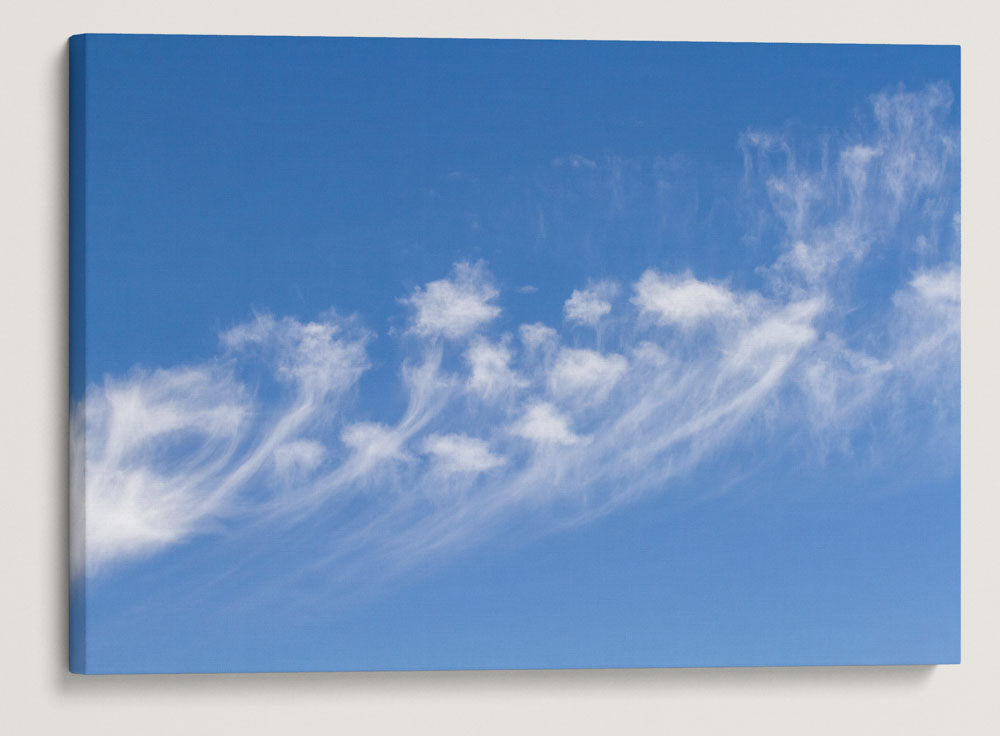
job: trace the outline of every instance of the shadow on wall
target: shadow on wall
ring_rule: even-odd
[[[57,119],[52,127],[51,151],[55,152],[50,180],[52,189],[49,199],[56,206],[51,218],[54,224],[55,242],[50,243],[52,271],[59,302],[57,308],[58,319],[52,326],[48,338],[55,347],[52,354],[62,356],[54,372],[55,384],[49,388],[55,398],[58,416],[53,418],[53,425],[62,431],[52,433],[50,450],[52,462],[59,482],[53,490],[54,498],[51,508],[58,511],[51,516],[55,528],[52,538],[58,546],[55,553],[58,564],[52,568],[52,594],[49,600],[57,603],[58,615],[52,617],[56,630],[52,632],[56,650],[52,652],[53,663],[64,679],[68,677],[69,627],[69,379],[69,133],[69,48],[67,39],[53,55],[50,68],[50,88],[54,97],[51,108]]]
[[[733,668],[568,670],[389,672],[155,675],[62,675],[60,690],[71,697],[100,697],[103,702],[120,698],[125,701],[138,696],[172,694],[195,699],[211,699],[220,694],[272,695],[293,692],[298,696],[342,694],[389,696],[393,695],[490,694],[501,695],[578,693],[680,693],[695,689],[703,692],[724,693],[765,691],[841,693],[876,689],[883,692],[917,691],[929,685],[937,666],[763,667]]]

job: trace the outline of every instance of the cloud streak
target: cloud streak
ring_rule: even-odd
[[[946,239],[938,223],[957,216],[957,196],[948,196],[957,164],[956,134],[943,123],[951,92],[939,85],[920,92],[897,91],[872,97],[872,125],[836,150],[835,164],[807,170],[796,161],[790,143],[770,134],[749,131],[742,140],[749,197],[760,195],[780,233],[776,257],[759,269],[760,288],[736,290],[731,284],[644,263],[630,282],[591,281],[563,296],[565,325],[506,323],[499,289],[484,263],[456,263],[450,275],[417,288],[399,300],[410,321],[401,341],[407,355],[396,372],[407,403],[398,418],[375,421],[360,412],[372,332],[332,311],[312,323],[262,314],[221,334],[219,354],[200,364],[128,373],[91,386],[71,416],[74,574],[94,576],[202,535],[223,534],[234,524],[292,524],[322,516],[334,532],[314,538],[316,564],[340,565],[347,559],[401,570],[426,556],[473,543],[506,518],[525,513],[552,527],[582,523],[650,492],[661,491],[767,416],[775,432],[808,430],[818,438],[848,432],[884,402],[921,402],[921,386],[933,385],[942,403],[956,405],[960,294],[957,237]],[[902,255],[898,281],[880,303],[867,307],[861,328],[848,321],[877,253],[891,249]],[[597,166],[583,157],[568,157],[568,166]],[[255,372],[265,375],[264,388],[245,377]]]

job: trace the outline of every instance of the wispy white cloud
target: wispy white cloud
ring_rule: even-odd
[[[466,352],[465,357],[471,371],[467,384],[469,390],[487,399],[493,398],[526,385],[526,381],[510,368],[511,352],[505,343],[492,343],[484,339],[480,339],[473,342]]]
[[[824,432],[829,432],[838,428],[853,429],[851,418],[855,413],[870,405],[893,369],[893,364],[887,361],[848,347],[840,336],[828,333],[816,346],[809,356],[801,361],[797,378],[804,397],[809,403],[807,417],[811,424]]]
[[[529,406],[522,417],[512,426],[511,431],[518,436],[536,443],[547,445],[551,444],[568,446],[581,443],[585,440],[574,433],[570,427],[568,418],[557,410],[552,404],[545,402],[538,402]]]
[[[71,419],[74,571],[95,574],[116,562],[152,554],[237,518],[262,524],[323,516],[334,529],[312,539],[318,561],[338,566],[344,559],[405,568],[424,556],[479,540],[495,521],[519,511],[562,525],[581,522],[664,487],[728,444],[764,427],[787,436],[839,437],[883,413],[890,401],[924,401],[929,394],[957,407],[960,289],[957,255],[957,198],[946,196],[957,159],[956,133],[942,123],[951,94],[942,86],[919,92],[894,92],[872,97],[873,123],[866,132],[846,137],[817,168],[802,166],[791,143],[777,135],[750,131],[743,138],[747,191],[756,185],[778,234],[777,253],[757,270],[757,289],[643,263],[624,285],[631,299],[612,306],[621,286],[595,281],[554,297],[567,322],[601,327],[595,332],[542,324],[500,325],[499,293],[483,263],[457,263],[449,276],[417,288],[401,301],[410,311],[406,352],[397,373],[406,404],[397,417],[364,415],[369,332],[332,312],[312,323],[262,314],[221,334],[222,352],[201,364],[130,373],[90,387]],[[865,292],[871,255],[892,248],[903,265],[883,298]],[[854,316],[860,299],[870,299],[861,328]],[[262,369],[267,387],[242,377]]]
[[[596,326],[604,316],[610,313],[612,308],[611,299],[617,295],[619,288],[616,283],[609,281],[600,281],[581,290],[574,290],[564,305],[564,317],[569,321],[591,326]]]
[[[245,392],[225,371],[206,366],[135,374],[122,381],[108,379],[102,389],[89,392],[85,422],[74,421],[74,440],[80,445],[86,436],[86,467],[78,493],[86,492],[84,517],[87,562],[94,570],[112,559],[153,552],[201,530],[201,524],[227,501],[226,471],[248,419]],[[186,441],[196,449],[177,461],[168,449]]]
[[[342,442],[353,451],[353,461],[361,467],[363,473],[378,465],[382,465],[389,462],[407,460],[409,456],[401,449],[405,437],[388,426],[377,422],[360,422],[346,426],[341,434]]]
[[[631,300],[643,314],[650,315],[659,325],[674,325],[688,329],[704,322],[719,319],[730,319],[740,317],[742,310],[732,292],[723,286],[701,281],[688,274],[660,274],[652,268],[643,273],[635,288],[635,293]]]
[[[323,445],[315,441],[309,440],[296,440],[276,447],[273,454],[273,460],[276,472],[283,475],[291,473],[309,473],[319,465],[325,454],[325,449]]]
[[[598,166],[596,162],[579,154],[572,154],[567,156],[557,158],[552,161],[552,166],[560,167],[564,166],[577,169],[594,169]]]
[[[746,133],[741,140],[748,179],[754,174],[766,191],[772,214],[782,223],[786,238],[785,252],[767,270],[776,289],[821,288],[835,274],[862,263],[872,248],[900,248],[894,237],[901,218],[920,219],[927,233],[907,247],[926,251],[936,239],[938,222],[953,218],[957,185],[950,185],[947,178],[956,176],[958,161],[958,133],[943,122],[952,103],[951,91],[946,84],[934,84],[919,92],[900,90],[880,93],[870,98],[876,126],[862,134],[848,135],[842,147],[828,155],[832,162],[810,170],[802,166],[788,140],[757,132]]]
[[[418,287],[411,296],[403,301],[414,309],[414,314],[411,331],[422,336],[442,336],[453,339],[464,337],[499,316],[501,309],[492,303],[499,293],[491,282],[484,264],[457,263],[452,278],[433,281],[422,288]]]
[[[353,384],[367,367],[364,346],[370,336],[362,331],[355,339],[341,339],[345,326],[335,313],[330,313],[324,321],[303,323],[291,318],[276,320],[269,315],[259,315],[250,323],[232,328],[221,336],[222,343],[231,350],[237,351],[257,348],[275,365],[277,378],[295,383],[303,393],[314,399],[343,389]]]
[[[948,264],[943,267],[920,272],[914,276],[909,285],[930,307],[953,313],[960,304],[960,273],[956,264]],[[953,320],[949,320],[949,326],[953,326]]]
[[[627,360],[619,354],[603,355],[595,350],[563,348],[558,354],[548,377],[549,390],[554,395],[560,397],[573,397],[589,402],[602,402],[626,372],[628,365]]]
[[[273,497],[282,493],[294,470],[309,472],[319,464],[323,447],[300,436],[324,418],[367,367],[364,346],[370,336],[331,314],[326,321],[304,324],[289,318],[280,320],[264,315],[221,335],[226,354],[219,360],[200,365],[133,373],[88,389],[85,403],[75,411],[70,434],[74,455],[86,457],[70,492],[84,522],[76,530],[73,569],[94,573],[115,560],[146,555],[211,528],[213,523],[233,510],[238,497],[252,479],[271,468]],[[274,376],[292,392],[287,409],[270,418],[260,416],[252,394],[230,369],[232,361],[243,359],[250,346],[258,349],[256,357],[271,366]]]
[[[488,443],[481,439],[461,434],[434,434],[429,435],[423,442],[423,451],[434,458],[437,468],[447,473],[480,473],[505,465],[506,459],[490,452]]]
[[[535,323],[521,325],[519,329],[519,334],[522,342],[529,351],[534,351],[547,346],[554,346],[558,341],[558,332],[553,328],[541,323]]]
[[[951,392],[957,395],[960,352],[960,272],[957,264],[948,263],[916,273],[909,283],[894,294],[892,320],[893,336],[890,360],[919,385],[930,385],[938,392]]]

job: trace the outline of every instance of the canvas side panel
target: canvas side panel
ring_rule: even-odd
[[[69,387],[70,409],[69,462],[69,532],[70,566],[69,595],[69,670],[75,673],[86,673],[86,583],[83,560],[85,550],[83,504],[85,472],[85,426],[83,414],[85,386],[85,326],[86,168],[86,35],[76,35],[69,40],[69,305]]]

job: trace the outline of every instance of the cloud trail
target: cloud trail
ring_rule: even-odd
[[[93,576],[205,534],[226,534],[227,524],[285,524],[325,514],[338,533],[316,539],[316,559],[335,567],[348,557],[403,568],[431,554],[473,543],[504,518],[527,513],[554,527],[580,523],[663,488],[742,434],[756,417],[778,417],[778,427],[823,437],[848,433],[881,404],[924,401],[930,386],[941,405],[957,407],[960,296],[958,254],[957,218],[957,133],[943,122],[952,100],[946,85],[915,92],[897,91],[872,97],[873,124],[855,140],[846,135],[830,164],[803,169],[787,140],[754,130],[741,138],[748,191],[755,188],[781,233],[777,257],[760,268],[763,286],[753,291],[644,263],[630,284],[594,280],[564,296],[565,326],[527,323],[501,333],[502,296],[485,263],[457,262],[449,276],[430,282],[398,300],[410,319],[402,340],[410,354],[397,371],[408,405],[394,423],[360,417],[345,398],[359,393],[374,333],[331,311],[312,323],[262,314],[221,334],[219,354],[200,364],[134,372],[90,386],[71,418],[74,574]],[[892,250],[901,264],[891,294],[866,310],[862,326],[849,323],[878,254]],[[269,393],[254,392],[242,374],[262,368],[275,385]],[[601,326],[601,344],[582,344],[572,325]],[[569,156],[566,165],[598,168],[589,158]]]

